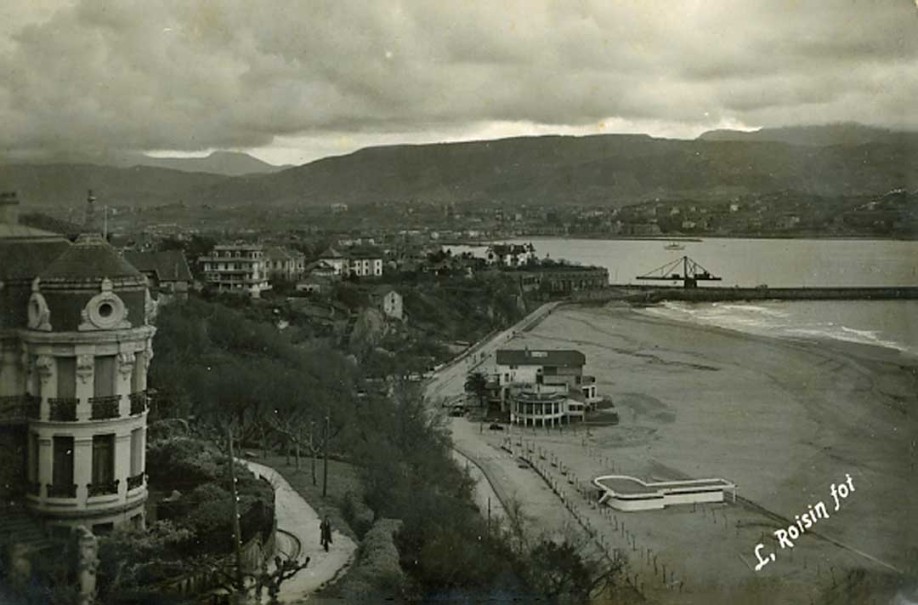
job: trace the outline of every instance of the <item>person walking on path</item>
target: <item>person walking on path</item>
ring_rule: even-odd
[[[320,543],[327,553],[329,550],[329,546],[332,542],[332,534],[331,525],[327,515],[326,515],[320,524]]]

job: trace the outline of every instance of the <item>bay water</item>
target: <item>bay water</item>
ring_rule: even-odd
[[[918,286],[918,241],[817,239],[760,239],[716,238],[700,240],[612,240],[551,238],[509,239],[508,243],[532,243],[538,257],[604,267],[608,270],[611,284],[642,284],[679,285],[672,281],[650,282],[636,279],[686,255],[723,281],[701,282],[700,287],[752,287],[763,285],[774,287],[797,287]],[[918,358],[918,300],[897,301],[785,301],[701,303],[667,302],[639,311],[654,316],[775,337],[842,340],[891,348]],[[484,256],[487,246],[450,246],[454,254],[467,251]]]

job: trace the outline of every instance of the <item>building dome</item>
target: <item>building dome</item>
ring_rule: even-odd
[[[142,274],[119,255],[117,251],[100,236],[96,234],[83,234],[62,254],[40,273],[41,282],[63,281],[72,282],[85,281],[97,283],[106,278],[110,280],[125,280],[143,283],[144,278]]]
[[[146,324],[146,283],[144,275],[122,258],[114,248],[97,235],[90,234],[81,236],[39,274],[33,299],[46,306],[50,319],[45,328],[56,332],[123,329]]]

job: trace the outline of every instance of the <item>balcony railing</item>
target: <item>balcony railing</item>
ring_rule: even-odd
[[[50,498],[76,498],[76,484],[47,484],[47,496]]]
[[[23,395],[23,405],[25,408],[27,418],[36,419],[40,419],[41,398],[33,395]]]
[[[0,397],[0,424],[12,424],[25,422],[30,419],[38,419],[40,399],[30,395],[12,395]]]
[[[76,412],[78,402],[78,398],[49,398],[50,413],[49,418],[52,421],[63,421],[72,422],[77,420],[77,416]]]
[[[130,414],[133,415],[141,414],[147,410],[149,403],[149,397],[146,391],[140,391],[129,394],[130,404]]]
[[[120,480],[115,480],[110,482],[100,482],[87,484],[88,492],[88,497],[102,496],[103,495],[117,494]]]
[[[129,491],[144,486],[145,474],[146,473],[142,472],[138,474],[127,478],[127,487]]]
[[[93,397],[89,399],[91,406],[91,420],[95,420],[117,418],[120,416],[119,412],[120,394],[111,396]]]

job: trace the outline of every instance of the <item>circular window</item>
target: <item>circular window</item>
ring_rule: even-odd
[[[126,318],[127,313],[123,302],[116,294],[109,292],[104,292],[95,296],[88,302],[84,312],[84,316],[89,322],[93,326],[97,329],[116,329]]]

